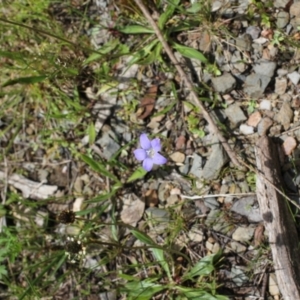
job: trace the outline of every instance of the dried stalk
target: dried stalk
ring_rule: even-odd
[[[173,52],[171,48],[165,40],[160,30],[155,22],[152,17],[147,7],[143,4],[142,0],[135,0],[136,5],[137,4],[152,27],[159,40],[162,44],[164,49],[172,62],[191,93],[192,99],[191,99],[194,105],[200,108],[204,118],[212,129],[214,134],[215,134],[227,153],[232,162],[238,167],[241,166],[237,157],[235,153],[231,148],[228,143],[219,130],[214,120],[210,115],[200,100],[196,92],[195,91],[193,83],[191,81],[180,65]]]

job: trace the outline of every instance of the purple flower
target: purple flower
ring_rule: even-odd
[[[158,165],[162,165],[166,163],[167,159],[160,154],[158,153],[161,149],[160,139],[156,138],[151,141],[149,139],[145,133],[142,133],[140,137],[140,142],[141,148],[139,149],[134,150],[134,154],[136,159],[140,161],[143,161],[143,167],[146,171],[150,171],[153,167],[154,164]]]

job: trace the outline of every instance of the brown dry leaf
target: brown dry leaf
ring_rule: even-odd
[[[255,247],[258,246],[260,246],[264,239],[264,231],[265,229],[263,224],[261,224],[257,226],[255,230],[254,237],[254,243]]]
[[[140,115],[136,116],[140,119],[144,119],[150,115],[153,110],[155,103],[158,89],[158,85],[151,85],[153,86],[149,87],[144,97],[143,98],[140,103],[140,108],[144,109],[143,110],[143,111]]]

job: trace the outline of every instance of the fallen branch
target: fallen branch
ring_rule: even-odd
[[[150,12],[144,4],[142,0],[135,0],[136,4],[137,4],[152,27],[159,40],[162,44],[164,49],[172,62],[191,93],[193,104],[201,109],[203,116],[209,125],[212,129],[214,134],[215,134],[227,153],[229,157],[234,164],[239,167],[241,166],[238,159],[236,155],[229,145],[228,143],[219,130],[215,122],[206,109],[200,100],[197,94],[194,89],[194,85],[193,84],[180,65],[171,48],[165,40],[160,30],[155,22],[151,16]]]
[[[293,218],[289,209],[288,202],[283,193],[278,191],[278,187],[283,187],[278,157],[277,148],[267,136],[259,138],[256,146],[257,178],[257,197],[259,204],[262,217],[264,221],[264,225],[268,232],[269,238],[269,243],[271,248],[274,264],[275,271],[279,287],[284,299],[288,300],[293,299],[300,299],[300,268],[299,259],[300,253],[298,236]]]

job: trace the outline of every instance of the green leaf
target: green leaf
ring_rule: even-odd
[[[203,7],[203,3],[200,3],[196,2],[192,4],[192,6],[187,9],[186,8],[186,12],[191,13],[198,13]]]
[[[152,116],[155,117],[166,114],[168,112],[176,105],[177,101],[178,100],[174,100],[173,102],[164,108],[164,109],[157,113]]]
[[[132,175],[128,178],[127,183],[132,182],[139,179],[143,178],[147,173],[148,172],[141,167],[138,168],[138,169],[134,171]]]
[[[174,50],[175,49],[181,54],[185,57],[193,59],[196,59],[206,64],[208,63],[208,60],[202,53],[195,49],[190,47],[185,46],[175,43],[173,45]]]
[[[206,276],[210,274],[214,269],[214,264],[218,259],[219,261],[221,254],[222,256],[221,252],[218,252],[218,253],[210,255],[204,257],[191,269],[185,274],[183,275],[182,280],[184,281],[189,279],[193,279],[195,277],[202,276]]]
[[[161,249],[155,248],[151,248],[151,250],[158,263],[160,264],[166,273],[170,281],[172,281],[172,278],[168,263],[167,262],[165,259],[163,250]]]
[[[159,19],[158,22],[158,26],[160,30],[163,30],[165,25],[167,21],[171,19],[173,15],[176,8],[180,2],[180,0],[169,0],[168,3],[168,5],[164,13],[161,14]]]
[[[154,241],[148,236],[144,233],[136,229],[132,229],[130,230],[133,235],[140,241],[146,244],[151,246],[155,245]]]
[[[200,300],[228,300],[228,297],[224,296],[214,296],[207,292],[202,289],[188,288],[189,287],[176,286],[176,289],[182,293],[186,297],[189,299]]]
[[[48,77],[46,76],[31,76],[27,77],[20,77],[16,79],[10,80],[6,82],[1,86],[4,87],[16,84],[31,84],[38,83],[43,81]]]
[[[96,132],[95,127],[93,123],[89,124],[89,125],[87,129],[87,133],[89,138],[89,143],[90,145],[94,144],[96,137],[97,133]]]
[[[140,25],[129,25],[124,27],[118,30],[121,32],[127,34],[133,34],[150,33],[154,33],[154,30],[150,28]]]
[[[105,167],[99,163],[93,160],[93,159],[86,155],[83,154],[80,156],[83,161],[89,165],[92,169],[100,174],[113,180],[119,182],[119,181],[115,176],[105,169]]]
[[[153,282],[152,281],[151,279],[145,279],[147,280],[139,281],[134,281],[126,283],[123,290],[123,287],[120,291],[127,292],[129,297],[127,298],[131,297],[134,299],[145,300],[152,299],[155,294],[167,288],[165,285],[161,285]],[[155,280],[157,280],[156,277]]]

